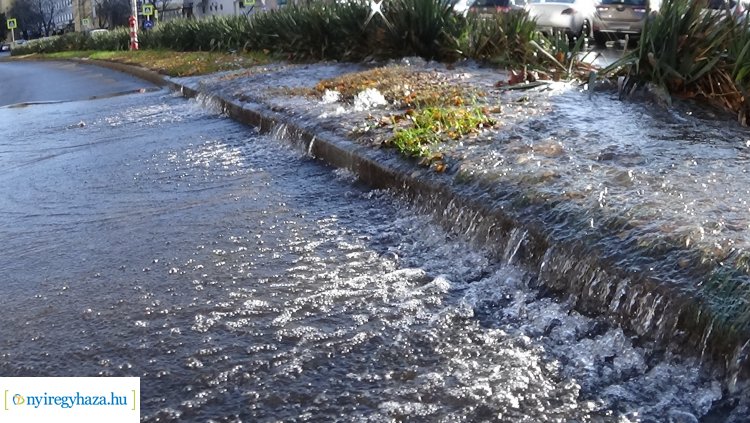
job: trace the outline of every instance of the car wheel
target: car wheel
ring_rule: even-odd
[[[582,37],[586,37],[588,39],[592,37],[592,30],[590,22],[586,19],[583,23],[581,30],[580,36]]]
[[[631,49],[633,49],[637,47],[639,42],[639,38],[637,37],[628,37],[626,44],[626,48]]]
[[[608,37],[603,33],[599,31],[593,31],[593,36],[596,46],[601,48],[605,48],[606,46],[606,42],[608,41]]]

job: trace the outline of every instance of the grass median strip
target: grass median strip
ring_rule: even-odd
[[[243,69],[270,62],[269,56],[261,52],[243,53],[234,54],[217,52],[177,52],[166,50],[139,50],[137,51],[74,51],[44,54],[37,57],[57,59],[84,58],[98,60],[104,60],[140,66],[166,75],[178,77],[201,75],[224,71]]]

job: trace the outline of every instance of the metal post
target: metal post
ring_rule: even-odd
[[[11,29],[12,35],[12,45],[16,44],[15,43],[15,28],[13,28]]]
[[[138,50],[139,48],[137,34],[137,18],[135,14],[129,18],[130,32],[130,50]],[[133,4],[135,4],[135,0],[133,0]]]
[[[131,15],[129,19],[130,33],[130,49],[131,51],[139,49],[138,39],[137,35],[138,21],[137,15],[138,17],[136,0],[131,0]]]

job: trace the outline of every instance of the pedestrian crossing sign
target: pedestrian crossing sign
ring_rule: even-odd
[[[256,4],[256,0],[243,0],[243,5],[246,7],[251,7],[255,5]]]
[[[12,30],[16,28],[17,28],[17,19],[13,18],[7,20],[7,29]]]
[[[154,6],[150,4],[144,4],[142,7],[142,15],[146,16],[150,16],[154,15]]]

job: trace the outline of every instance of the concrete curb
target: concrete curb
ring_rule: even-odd
[[[68,60],[78,63],[90,64],[106,68],[128,74],[140,78],[160,87],[168,86],[169,84],[164,75],[158,73],[150,70],[139,67],[116,62],[112,62],[100,60],[73,58]]]
[[[594,254],[579,241],[553,240],[542,225],[518,218],[512,211],[493,206],[491,193],[486,190],[473,190],[470,194],[459,192],[440,176],[419,170],[405,159],[393,160],[392,154],[361,146],[328,132],[299,126],[291,115],[276,112],[261,104],[242,104],[188,87],[150,70],[119,63],[77,59],[77,61],[106,67],[136,76],[160,86],[166,86],[188,98],[204,95],[216,101],[227,115],[235,120],[256,127],[263,134],[282,127],[289,133],[292,141],[311,155],[335,167],[349,169],[364,182],[375,188],[394,188],[421,202],[427,202],[433,211],[459,207],[467,212],[461,221],[442,221],[453,230],[472,234],[473,240],[479,245],[489,248],[498,259],[507,259],[510,248],[535,273],[538,285],[544,289],[576,297],[576,309],[586,314],[599,314],[615,321],[644,340],[666,349],[678,349],[697,354],[725,372],[730,392],[735,388],[734,384],[750,376],[750,366],[748,334],[719,319],[699,300],[646,275],[635,274],[618,266],[618,258]],[[520,240],[513,229],[521,229],[524,233]],[[665,333],[683,333],[667,337]]]

